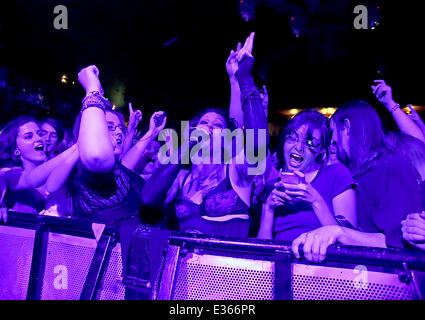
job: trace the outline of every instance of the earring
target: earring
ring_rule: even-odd
[[[19,150],[17,149],[16,148],[14,152],[15,156],[20,156],[21,155]]]

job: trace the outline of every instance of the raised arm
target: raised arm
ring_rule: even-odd
[[[231,92],[230,99],[229,114],[230,118],[236,122],[238,128],[243,128],[243,113],[241,103],[241,94],[239,84],[235,74],[238,68],[238,63],[236,59],[237,55],[241,48],[241,43],[238,43],[236,51],[231,50],[230,54],[226,62],[226,68],[229,78]]]
[[[105,115],[105,101],[103,97],[103,91],[99,79],[99,71],[96,66],[92,65],[81,70],[78,76],[79,81],[86,91],[86,96],[83,103],[83,107],[81,111],[81,120],[78,138],[78,147],[81,161],[83,165],[88,171],[100,173],[109,172],[113,168],[115,161],[114,153],[107,126]]]
[[[401,131],[407,134],[419,139],[425,143],[425,137],[420,127],[401,109],[399,104],[394,101],[392,97],[392,91],[391,87],[386,84],[384,80],[374,80],[375,85],[372,85],[372,89],[374,94],[377,98],[386,108],[390,112]]]
[[[154,113],[151,118],[148,132],[127,152],[122,159],[121,163],[130,170],[134,170],[137,164],[140,160],[149,144],[153,141],[164,128],[165,127],[167,118],[164,115],[164,111],[160,111]],[[156,123],[155,119],[158,117],[163,117],[162,123]]]
[[[123,145],[122,154],[122,158],[123,158],[133,145],[133,141],[136,135],[137,131],[137,127],[139,123],[142,119],[142,111],[140,110],[133,111],[132,103],[129,103],[129,118],[127,130],[124,140]]]
[[[266,164],[268,144],[269,139],[267,118],[264,110],[262,97],[255,85],[252,73],[254,58],[252,55],[253,43],[255,33],[251,33],[246,40],[244,45],[237,54],[236,59],[238,64],[235,73],[235,77],[237,78],[241,92],[241,103],[243,114],[243,124],[247,141],[245,148],[245,155],[246,161],[244,165],[239,165],[235,166],[237,170],[239,179],[247,181],[251,180],[253,175],[264,174],[267,166]]]
[[[245,130],[250,129],[256,130],[261,129],[268,131],[268,125],[266,116],[264,112],[261,95],[255,85],[252,73],[254,58],[252,55],[253,44],[255,33],[251,33],[244,45],[239,52],[236,58],[238,62],[238,68],[235,73],[237,79],[241,90],[241,102],[243,114],[243,121]]]

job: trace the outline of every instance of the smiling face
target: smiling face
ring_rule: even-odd
[[[111,112],[106,112],[106,119],[109,132],[111,141],[113,148],[113,150],[115,157],[119,157],[121,155],[122,151],[122,147],[124,139],[124,129],[123,125],[117,115]]]
[[[42,137],[46,145],[46,150],[48,154],[54,151],[56,147],[58,142],[58,138],[57,133],[54,127],[48,123],[44,123],[41,125],[42,133]]]
[[[24,165],[28,162],[38,165],[46,160],[46,155],[45,144],[43,140],[40,135],[40,129],[38,125],[34,122],[27,122],[19,127],[17,132],[16,143],[16,149],[20,152],[20,157]]]
[[[321,133],[319,129],[309,130],[309,125],[305,124],[300,126],[297,130],[291,132],[286,135],[283,150],[284,157],[287,168],[290,171],[300,171],[306,173],[315,170],[317,165],[316,160],[317,156],[324,150],[321,146]]]

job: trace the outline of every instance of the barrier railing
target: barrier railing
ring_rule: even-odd
[[[425,286],[425,252],[415,251],[335,245],[329,246],[325,262],[318,265],[295,259],[290,251],[290,243],[252,239],[236,239],[220,238],[197,234],[172,233],[164,250],[162,262],[155,271],[156,280],[152,287],[152,299],[276,299],[423,299]],[[95,239],[90,220],[41,216],[9,211],[7,224],[0,224],[0,299],[112,299],[124,299],[125,286],[137,287],[140,283],[145,289],[149,279],[130,280],[121,278],[122,266],[118,235],[106,227],[99,239]],[[155,242],[155,235],[149,236],[149,243]]]

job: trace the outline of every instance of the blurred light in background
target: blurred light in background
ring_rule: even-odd
[[[61,76],[61,82],[65,84],[68,83],[68,76],[65,74]]]

